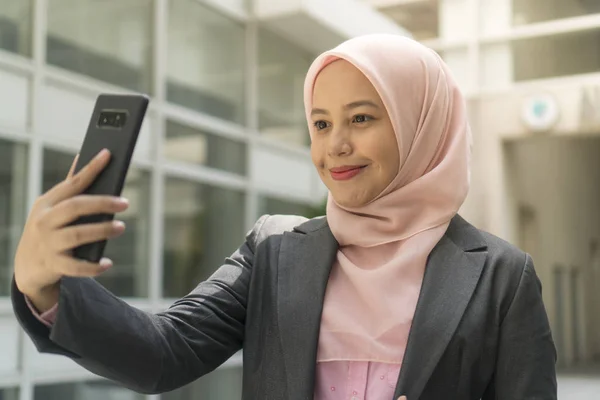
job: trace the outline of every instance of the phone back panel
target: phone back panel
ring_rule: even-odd
[[[86,135],[83,142],[75,169],[77,173],[86,165],[105,147],[112,154],[109,163],[96,179],[83,193],[87,194],[119,196],[122,191],[127,173],[149,101],[147,97],[139,95],[111,95],[103,94],[98,97],[90,121]],[[95,262],[100,261],[107,241],[103,241],[84,245],[74,249],[73,253],[75,257]],[[94,223],[112,220],[115,216],[111,214],[98,214],[79,218],[74,224]]]

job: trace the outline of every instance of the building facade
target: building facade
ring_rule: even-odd
[[[236,355],[217,371],[182,389],[160,396],[141,396],[91,375],[66,358],[39,354],[17,324],[8,298],[15,250],[29,208],[39,195],[64,179],[85,133],[96,97],[100,93],[146,93],[152,98],[123,192],[132,205],[121,216],[128,226],[126,234],[108,244],[106,252],[116,266],[98,279],[115,294],[141,309],[155,311],[164,309],[210,275],[242,241],[245,233],[262,213],[310,215],[326,194],[311,164],[302,95],[304,75],[315,54],[354,35],[382,30],[402,34],[403,30],[371,6],[346,0],[328,2],[219,0],[0,0],[0,400],[143,400],[240,399],[241,357]],[[362,16],[362,23],[350,22]]]

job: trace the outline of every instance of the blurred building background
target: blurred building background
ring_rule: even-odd
[[[8,297],[14,253],[28,209],[38,195],[63,179],[83,138],[95,97],[102,92],[144,92],[153,97],[123,193],[132,204],[123,217],[128,226],[125,236],[110,242],[106,252],[117,265],[98,280],[114,293],[141,309],[160,311],[210,275],[242,240],[244,232],[264,213],[314,214],[326,194],[310,162],[302,99],[303,76],[316,54],[361,33],[382,32],[410,35],[439,52],[452,69],[467,96],[474,136],[473,189],[461,213],[477,226],[510,240],[534,255],[560,356],[562,398],[568,399],[598,398],[594,366],[600,363],[600,119],[600,2],[596,0],[93,0],[0,0],[0,400],[194,400],[240,400],[241,357],[236,356],[211,374],[182,389],[159,396],[138,395],[89,374],[67,359],[38,353],[15,322]]]

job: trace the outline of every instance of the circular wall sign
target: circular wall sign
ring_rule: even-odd
[[[526,98],[523,104],[522,115],[522,120],[529,129],[535,131],[546,131],[554,127],[558,121],[559,117],[559,110],[557,102],[555,98],[547,93],[542,95],[537,95]]]

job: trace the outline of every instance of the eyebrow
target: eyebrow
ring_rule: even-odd
[[[379,108],[379,106],[373,102],[368,100],[359,100],[345,105],[344,108],[346,110],[357,108],[362,106],[366,106],[375,108]],[[319,114],[324,115],[328,115],[329,113],[327,110],[318,108],[313,108],[311,112],[311,116]]]

